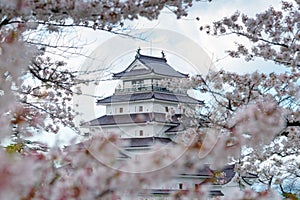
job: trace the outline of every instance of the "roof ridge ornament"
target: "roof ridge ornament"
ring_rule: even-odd
[[[161,51],[162,57],[163,58],[165,58],[165,54],[163,50]]]
[[[141,48],[139,47],[136,52],[137,52],[136,57],[136,58],[140,58],[141,52],[140,54]]]

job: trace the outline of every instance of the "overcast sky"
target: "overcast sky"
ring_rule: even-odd
[[[209,24],[225,16],[228,16],[232,14],[237,10],[252,16],[259,12],[263,11],[272,5],[274,8],[279,8],[280,0],[257,0],[253,1],[245,0],[214,0],[210,3],[198,2],[194,2],[194,6],[189,9],[189,14],[187,17],[177,20],[174,14],[167,10],[163,11],[158,20],[150,21],[142,18],[136,21],[127,23],[127,26],[132,30],[149,28],[152,29],[164,29],[176,32],[183,35],[196,43],[203,48],[213,61],[219,60],[218,62],[214,62],[218,69],[222,68],[227,70],[245,73],[261,69],[261,65],[266,65],[266,63],[258,59],[255,63],[251,62],[247,63],[242,60],[234,59],[226,57],[225,50],[235,48],[234,41],[239,41],[243,38],[234,36],[224,37],[217,37],[209,36],[203,32],[198,31],[201,25]],[[113,37],[120,37],[105,32],[82,29],[78,32],[80,32],[82,40],[90,44],[82,52],[89,54],[104,42]],[[264,67],[264,71],[269,72],[274,70],[273,66],[269,68]],[[115,49],[106,48],[105,50],[113,54]],[[80,62],[76,60],[76,64],[84,61],[80,58]],[[196,17],[200,17],[200,21],[196,21]],[[149,42],[148,46],[150,47],[151,43]],[[177,45],[175,41],[173,45]],[[191,49],[192,52],[195,49]],[[227,59],[221,59],[225,57]]]

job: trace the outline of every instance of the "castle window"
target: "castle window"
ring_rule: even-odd
[[[143,130],[140,130],[139,132],[140,136],[143,136]]]
[[[183,184],[181,183],[179,183],[179,188],[180,190],[183,189]]]
[[[142,112],[143,110],[143,106],[139,106],[139,112]]]
[[[169,109],[167,105],[165,108],[165,112],[169,112]]]
[[[120,113],[123,113],[124,110],[123,107],[120,107],[119,110]]]

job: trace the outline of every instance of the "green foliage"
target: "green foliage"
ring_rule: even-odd
[[[21,152],[23,150],[24,146],[24,144],[22,143],[14,143],[16,144],[7,145],[9,146],[5,147],[6,151],[10,154],[15,154],[13,153]]]

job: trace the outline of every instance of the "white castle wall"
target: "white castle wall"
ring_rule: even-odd
[[[178,103],[174,102],[161,102],[153,101],[149,101],[132,102],[118,103],[108,104],[106,107],[106,114],[109,115],[121,114],[138,113],[144,113],[153,112],[162,113],[166,113],[166,106],[169,109],[174,108],[176,113],[182,113],[182,110],[178,109]],[[142,109],[140,112],[140,107],[142,107]]]
[[[167,129],[164,124],[160,124],[153,122],[155,123],[143,124],[139,124],[123,125],[122,124],[111,126],[112,127],[107,126],[102,128],[102,132],[103,131],[105,136],[112,133],[115,134],[119,135],[121,138],[140,137],[144,137],[161,136],[165,133],[163,132]]]

